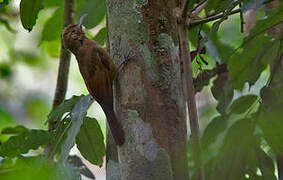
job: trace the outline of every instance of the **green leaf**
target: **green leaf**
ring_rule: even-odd
[[[105,44],[107,37],[107,31],[105,26],[104,28],[103,28],[97,33],[93,39],[95,41],[99,44],[103,46]]]
[[[9,162],[9,164],[5,164],[6,166],[7,167],[0,166],[0,168],[1,180],[19,180],[17,179],[26,180],[34,179],[47,180],[81,180],[80,176],[79,171],[77,168],[71,167],[68,163],[64,164],[60,164],[56,163],[50,159],[49,159],[45,156],[40,155],[38,156],[31,156],[25,157],[23,156],[16,158],[13,159],[13,162]]]
[[[44,25],[42,33],[41,41],[53,41],[61,38],[61,33],[63,26],[63,8],[58,8],[54,13],[46,22]]]
[[[32,30],[34,25],[36,24],[36,20],[38,16],[39,11],[43,8],[43,0],[21,0],[20,7],[20,16],[23,27],[29,31],[31,31]]]
[[[6,79],[10,78],[12,74],[12,70],[11,65],[10,65],[6,63],[0,63],[0,78]]]
[[[56,120],[61,119],[64,114],[71,111],[77,102],[83,97],[85,96],[83,95],[79,96],[72,96],[72,98],[67,100],[64,100],[59,106],[52,110],[50,114],[49,113],[48,118],[46,122],[46,123],[52,121]]]
[[[245,82],[249,82],[250,85],[252,85],[256,82],[259,77],[261,73],[266,67],[268,63],[275,59],[278,53],[280,42],[272,37],[263,34],[258,36],[257,36],[252,39],[248,42],[244,44],[242,51],[239,51],[235,54],[232,57],[228,62],[228,66],[231,77],[233,82],[233,86],[237,89],[242,89],[245,83]]]
[[[213,180],[217,179],[218,180],[238,180],[245,176],[245,171],[251,167],[248,166],[253,166],[253,164],[249,164],[249,157],[254,156],[254,147],[258,145],[259,140],[253,135],[254,125],[250,119],[242,119],[233,124],[229,129],[223,143],[222,147],[220,148],[218,156],[217,156],[212,168],[209,172],[210,174],[208,175],[209,179]]]
[[[22,133],[22,134],[15,136],[10,137],[9,139],[0,146],[0,156],[6,157],[13,157],[17,156],[21,154],[27,153],[30,149],[36,149],[40,146],[47,144],[51,138],[51,136],[49,132],[48,131],[38,130],[30,130],[30,131]]]
[[[208,13],[212,11],[212,12],[217,13],[221,13],[219,12],[226,11],[224,10],[229,8],[229,6],[234,2],[231,0],[208,0],[207,4],[205,8],[206,12],[208,12]]]
[[[61,39],[56,39],[58,40],[50,41],[46,41],[41,43],[42,47],[45,49],[49,56],[56,58],[58,58],[60,56],[61,44]]]
[[[87,28],[89,29],[99,24],[104,18],[106,14],[106,1],[102,0],[85,0],[84,4],[83,4],[78,12],[78,16],[77,19],[79,19],[79,17],[86,13],[87,15],[84,20],[83,25]]]
[[[64,3],[64,1],[62,0],[44,0],[44,7],[48,7],[46,8],[51,7],[57,7],[55,6],[63,7]]]
[[[283,156],[283,135],[282,131],[283,127],[282,108],[282,105],[280,106],[273,106],[267,111],[263,110],[259,118],[259,124],[261,129],[263,133],[263,136],[266,141],[271,148],[274,153],[278,155]]]
[[[272,158],[265,153],[261,148],[258,148],[257,151],[257,156],[259,168],[261,172],[262,176],[264,180],[276,180],[277,178],[275,176],[275,169],[274,164]]]
[[[223,13],[223,14],[222,18],[214,23],[212,27],[210,33],[209,31],[209,36],[214,33],[217,32],[222,22],[223,22],[228,19],[229,16],[232,10],[237,6],[238,6],[239,2],[237,1],[235,2],[226,0],[225,2],[228,4],[224,6],[226,7],[222,7],[225,9],[222,9]]]
[[[83,119],[86,114],[89,107],[93,102],[93,99],[90,94],[81,98],[80,98],[72,109],[71,114],[70,114],[72,122],[71,121],[71,126],[68,130],[66,139],[65,139],[61,148],[61,159],[64,163],[66,161],[68,156],[71,149],[75,143],[75,139],[78,133],[83,122]]]
[[[96,119],[87,117],[86,118],[85,116],[84,121],[78,134],[76,138],[76,142],[77,146],[84,158],[93,164],[101,166],[103,163],[103,158],[105,154],[105,147],[103,134],[99,125]]]
[[[227,107],[229,106],[233,98],[234,92],[234,90],[228,72],[224,72],[226,73],[222,73],[214,80],[213,84],[213,88],[212,86],[211,91],[214,97],[218,102],[216,109],[221,114],[225,114],[226,112]]]
[[[224,131],[228,124],[226,118],[222,116],[217,116],[209,123],[205,129],[202,137],[201,140],[202,149],[206,149],[208,146],[216,141],[216,139],[220,133],[224,132]]]
[[[255,95],[244,95],[246,96],[242,96],[235,100],[232,104],[230,108],[230,112],[237,114],[240,114],[246,112],[254,103],[257,99],[258,97]]]
[[[59,152],[59,154],[63,143],[67,136],[67,132],[70,127],[71,123],[71,118],[64,118],[64,119],[57,123],[55,129],[53,136],[52,143],[52,151],[51,149],[50,157],[52,157],[55,153]]]
[[[3,129],[1,133],[2,134],[17,134],[26,132],[30,131],[25,127],[20,125],[13,127],[8,127]]]

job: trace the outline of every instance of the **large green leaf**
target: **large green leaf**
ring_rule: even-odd
[[[267,154],[260,148],[257,148],[257,157],[259,168],[261,172],[263,179],[264,180],[276,180],[277,178],[275,176],[275,169],[273,161],[271,157]]]
[[[41,40],[44,41],[51,41],[55,40],[60,39],[61,35],[61,33],[63,26],[63,8],[58,8],[54,13],[46,22],[43,28]]]
[[[86,118],[85,116],[84,121],[78,134],[76,138],[76,143],[78,148],[85,159],[86,159],[93,164],[101,166],[103,162],[103,157],[105,154],[105,147],[103,134],[99,125],[96,119],[87,117]]]
[[[22,133],[22,134],[15,136],[10,137],[9,139],[0,146],[0,156],[2,156],[7,157],[5,156],[12,157],[17,156],[21,154],[26,153],[31,149],[36,149],[40,146],[47,144],[51,138],[51,136],[49,132],[48,131],[38,130],[30,130],[30,131]]]
[[[245,174],[247,169],[249,169],[249,166],[253,166],[253,164],[249,164],[250,157],[254,156],[254,147],[259,144],[257,137],[253,136],[254,125],[250,119],[243,119],[238,121],[234,124],[229,129],[225,138],[222,146],[219,151],[219,153],[207,177],[208,180],[238,180],[243,178]]]
[[[72,109],[70,116],[71,116],[71,125],[67,132],[67,136],[62,145],[61,150],[61,159],[64,163],[66,161],[68,156],[71,149],[75,143],[75,139],[80,130],[80,128],[83,122],[83,119],[86,114],[89,107],[93,102],[93,99],[90,94],[81,98],[80,98]]]
[[[263,136],[264,138],[275,154],[282,156],[283,156],[283,135],[282,131],[283,127],[282,108],[282,105],[277,107],[274,106],[267,112],[263,110],[261,113],[259,120],[259,124],[263,132]]]
[[[21,0],[20,7],[20,16],[23,27],[29,31],[31,31],[36,23],[36,22],[38,15],[39,11],[43,8],[43,0]]]
[[[74,96],[70,99],[66,100],[57,107],[51,111],[51,112],[48,116],[48,118],[46,122],[46,123],[52,121],[56,120],[61,119],[61,118],[65,113],[70,112],[71,112],[71,111],[77,102],[83,97],[85,96],[83,95],[79,96]]]
[[[220,133],[224,132],[224,131],[228,124],[227,119],[223,116],[217,116],[211,121],[205,129],[203,135],[201,139],[201,145],[203,149],[206,149],[208,146],[216,141],[216,139]]]
[[[235,54],[232,57],[228,62],[228,66],[229,70],[233,83],[234,88],[238,89],[242,89],[246,81],[251,85],[253,85],[259,77],[261,73],[266,67],[268,63],[275,59],[280,44],[278,40],[273,39],[272,37],[268,36],[262,34],[262,35],[257,36],[248,42],[244,45],[243,49],[241,49]]]
[[[78,13],[78,15],[77,19],[81,16],[86,13],[87,15],[83,23],[84,26],[89,29],[99,24],[104,18],[106,14],[106,1],[102,0],[85,0],[84,4],[81,7]]]
[[[244,95],[246,96],[242,96],[235,100],[232,104],[230,108],[230,112],[237,114],[240,114],[246,112],[254,103],[257,99],[258,97],[255,95]]]

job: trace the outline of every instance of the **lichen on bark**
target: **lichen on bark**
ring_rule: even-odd
[[[125,55],[132,51],[134,55],[128,63],[119,74],[117,80],[114,84],[115,109],[118,119],[121,120],[126,136],[126,141],[124,145],[118,148],[119,159],[121,172],[121,178],[126,180],[139,179],[177,179],[179,180],[188,179],[186,152],[186,123],[184,107],[184,99],[182,91],[182,85],[179,54],[177,24],[172,8],[175,7],[175,0],[138,0],[134,1],[130,0],[107,0],[107,17],[110,55],[119,63]]]

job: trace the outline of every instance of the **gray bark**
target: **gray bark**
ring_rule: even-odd
[[[119,162],[121,177],[122,180],[177,179],[179,180],[188,179],[188,173],[186,153],[186,136],[187,132],[186,125],[184,95],[183,96],[179,54],[177,22],[172,8],[176,7],[175,0],[107,0],[107,13],[109,44],[110,53],[118,65],[121,61],[123,56],[127,55],[131,50],[134,56],[120,73],[115,84],[114,90],[115,100],[115,108],[117,116],[121,121],[125,130],[126,136],[126,141],[124,145],[118,148]],[[111,168],[107,169],[107,179],[115,179],[114,175],[117,169],[117,164],[110,159],[107,163]],[[116,168],[112,165],[115,164]]]

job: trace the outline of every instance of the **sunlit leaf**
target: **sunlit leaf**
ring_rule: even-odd
[[[36,23],[36,22],[38,15],[39,11],[43,8],[43,0],[21,0],[20,7],[20,16],[23,27],[29,31],[31,31]]]
[[[51,137],[50,133],[48,131],[38,130],[30,130],[30,131],[22,133],[22,134],[15,136],[10,137],[9,139],[0,146],[0,156],[2,156],[7,157],[5,156],[12,157],[17,156],[21,154],[26,153],[31,149],[36,149],[40,146],[44,145],[48,143]]]
[[[232,104],[230,108],[230,112],[237,114],[240,114],[246,112],[254,103],[256,101],[258,97],[255,95],[245,95],[243,96],[242,96],[235,100]]]
[[[77,147],[80,151],[80,152],[83,156],[83,157],[93,164],[101,166],[103,162],[103,158],[105,154],[105,149],[104,138],[100,127],[96,119],[87,117],[85,117],[83,123],[79,132],[76,138],[76,141]]]

